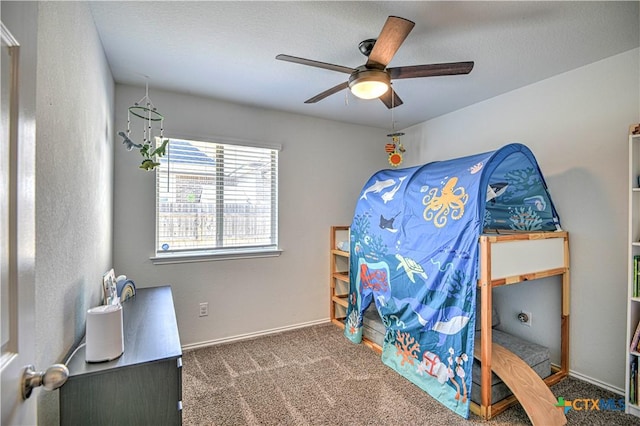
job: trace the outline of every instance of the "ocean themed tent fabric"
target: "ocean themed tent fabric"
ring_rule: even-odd
[[[363,313],[373,301],[386,329],[382,353],[382,361],[460,415],[467,418],[472,384],[471,375],[473,359],[476,304],[476,284],[478,277],[478,238],[485,229],[502,229],[516,231],[554,231],[560,229],[560,222],[538,165],[531,151],[525,145],[513,143],[491,152],[409,168],[378,171],[365,185],[358,200],[350,230],[350,293],[344,335],[355,343],[361,342]]]

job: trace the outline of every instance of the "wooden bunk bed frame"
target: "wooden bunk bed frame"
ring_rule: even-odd
[[[480,251],[479,255],[480,277],[477,284],[480,292],[481,313],[480,318],[481,331],[480,345],[476,345],[474,356],[481,361],[481,405],[470,402],[470,408],[473,413],[487,420],[497,415],[517,403],[521,403],[533,424],[562,424],[567,423],[563,411],[553,407],[556,402],[548,387],[557,383],[568,376],[569,368],[569,327],[570,305],[569,235],[567,231],[547,232],[522,232],[510,233],[501,230],[501,234],[482,234],[479,239]],[[552,374],[544,379],[540,379],[532,369],[518,370],[516,374],[508,374],[516,362],[525,363],[513,354],[498,345],[485,343],[492,342],[491,314],[492,310],[492,288],[545,278],[560,275],[562,279],[561,304],[561,353],[560,366],[552,365]],[[514,394],[495,403],[491,402],[491,377],[492,369],[510,387]],[[383,349],[376,343],[363,336],[361,342],[379,354]],[[344,329],[344,322],[332,319],[334,323]],[[540,387],[542,380],[546,386]]]
[[[473,413],[485,419],[489,419],[500,413],[509,407],[519,402],[516,393],[520,394],[522,400],[527,389],[533,390],[526,383],[530,377],[515,376],[525,388],[517,392],[512,386],[512,395],[492,405],[491,398],[491,382],[492,360],[499,348],[494,348],[486,342],[492,342],[491,314],[492,310],[492,289],[495,287],[555,276],[562,276],[561,307],[561,353],[560,366],[552,366],[552,374],[543,380],[547,387],[557,383],[568,376],[569,368],[569,330],[570,302],[569,237],[566,231],[553,232],[525,233],[480,235],[480,277],[478,284],[481,296],[480,322],[481,326],[480,349],[476,348],[475,355],[481,362],[481,405],[471,402],[470,408]],[[539,412],[550,408],[538,406],[528,407],[523,406],[534,424],[534,418],[545,418],[545,414],[552,414],[563,411],[556,409],[549,413]]]

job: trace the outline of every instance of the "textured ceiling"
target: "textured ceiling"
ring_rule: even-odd
[[[216,1],[196,2],[149,1],[117,2],[89,2],[115,82],[144,86],[148,80],[152,100],[154,87],[261,107],[389,129],[393,119],[398,130],[555,75],[640,46],[640,19],[638,2],[437,2],[433,1],[281,2]],[[398,66],[475,60],[475,67],[469,75],[396,80],[393,87],[405,103],[391,112],[378,100],[366,101],[355,98],[345,90],[314,104],[303,104],[305,100],[346,80],[347,74],[275,60],[280,53],[351,67],[362,65],[367,59],[358,50],[358,43],[364,39],[376,38],[389,14],[413,20],[417,24],[388,66]]]

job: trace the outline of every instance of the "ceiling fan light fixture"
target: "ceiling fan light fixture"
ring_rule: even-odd
[[[390,76],[384,70],[370,69],[364,70],[357,70],[349,77],[349,87],[352,93],[357,97],[363,99],[373,99],[378,98],[383,95],[389,90],[390,84]]]

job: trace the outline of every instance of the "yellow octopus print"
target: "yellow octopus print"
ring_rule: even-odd
[[[438,188],[431,188],[423,198],[422,203],[426,206],[422,216],[427,221],[433,220],[434,225],[438,228],[444,227],[448,220],[449,216],[454,220],[460,219],[464,214],[464,207],[468,200],[469,196],[463,187],[455,187],[458,181],[458,177],[452,177],[443,185],[440,195],[438,195]]]

